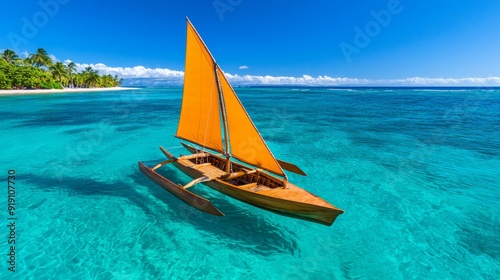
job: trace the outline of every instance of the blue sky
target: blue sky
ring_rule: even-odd
[[[308,77],[349,78],[348,83],[379,81],[389,83],[394,80],[411,83],[413,77],[428,78],[432,82],[439,78],[479,78],[500,77],[500,1],[494,0],[469,1],[391,0],[364,1],[358,0],[273,1],[249,0],[122,1],[118,2],[105,1],[51,0],[30,1],[4,0],[5,11],[0,19],[0,49],[34,52],[38,47],[42,47],[61,61],[69,60],[94,66],[102,71],[113,71],[126,77],[161,77],[170,75],[167,70],[182,71],[184,67],[185,39],[185,16],[189,17],[226,73],[239,76],[231,77],[236,82],[245,80],[244,75],[260,77],[297,77],[307,81]],[[500,83],[500,79],[489,80],[490,84]],[[165,71],[148,71],[157,68]],[[282,79],[283,83],[291,80]]]

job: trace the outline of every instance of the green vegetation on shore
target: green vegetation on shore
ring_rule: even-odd
[[[76,64],[72,62],[65,64],[61,62],[54,62],[43,48],[39,48],[35,54],[30,54],[24,59],[20,58],[14,51],[7,49],[0,53],[0,89],[62,89],[63,87],[72,88],[84,88],[115,87],[121,85],[122,81],[117,76],[105,75],[99,75],[98,71],[88,67],[79,73],[76,68]]]

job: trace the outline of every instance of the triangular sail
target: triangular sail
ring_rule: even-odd
[[[188,20],[186,56],[183,99],[179,124],[176,136],[197,144],[225,154],[229,152],[224,150],[222,137],[220,96],[224,105],[230,146],[230,152],[232,156],[246,163],[286,177],[278,162],[272,154],[242,105],[236,94],[195,29]],[[219,87],[218,82],[220,86],[221,95],[219,95]]]
[[[178,137],[219,152],[223,152],[220,118],[218,88],[215,75],[215,62],[205,45],[190,22],[188,20],[187,29],[187,39],[184,82],[184,87],[181,111],[178,128],[176,135]]]
[[[272,154],[247,113],[236,94],[219,67],[217,67],[217,72],[223,93],[227,119],[231,151],[232,156],[244,162],[258,167],[282,176],[286,176],[275,158]]]

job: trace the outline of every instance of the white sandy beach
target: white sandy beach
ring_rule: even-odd
[[[38,89],[16,90],[0,90],[0,96],[5,95],[19,95],[38,94],[42,94],[49,93],[47,94],[60,93],[84,92],[89,92],[110,91],[131,90],[135,90],[139,88],[121,87],[114,87],[112,88],[76,88],[54,89]]]

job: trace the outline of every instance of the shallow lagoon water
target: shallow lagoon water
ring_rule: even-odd
[[[150,165],[163,160],[159,144],[179,155],[186,152],[174,137],[180,108],[182,90],[178,88],[156,88],[119,92],[83,93],[0,97],[1,163],[5,183],[9,169],[16,170],[17,263],[15,275],[7,270],[7,229],[3,230],[1,278],[36,279],[480,279],[497,279],[500,274],[500,105],[500,89],[411,89],[235,88],[241,100],[276,157],[299,165],[309,176],[289,175],[291,181],[347,211],[330,227],[284,217],[250,206],[200,185],[191,190],[211,200],[226,216],[216,217],[194,210],[144,177],[137,167],[138,159]],[[161,171],[180,184],[191,180],[173,167]],[[7,209],[7,193],[0,200],[1,209]]]

